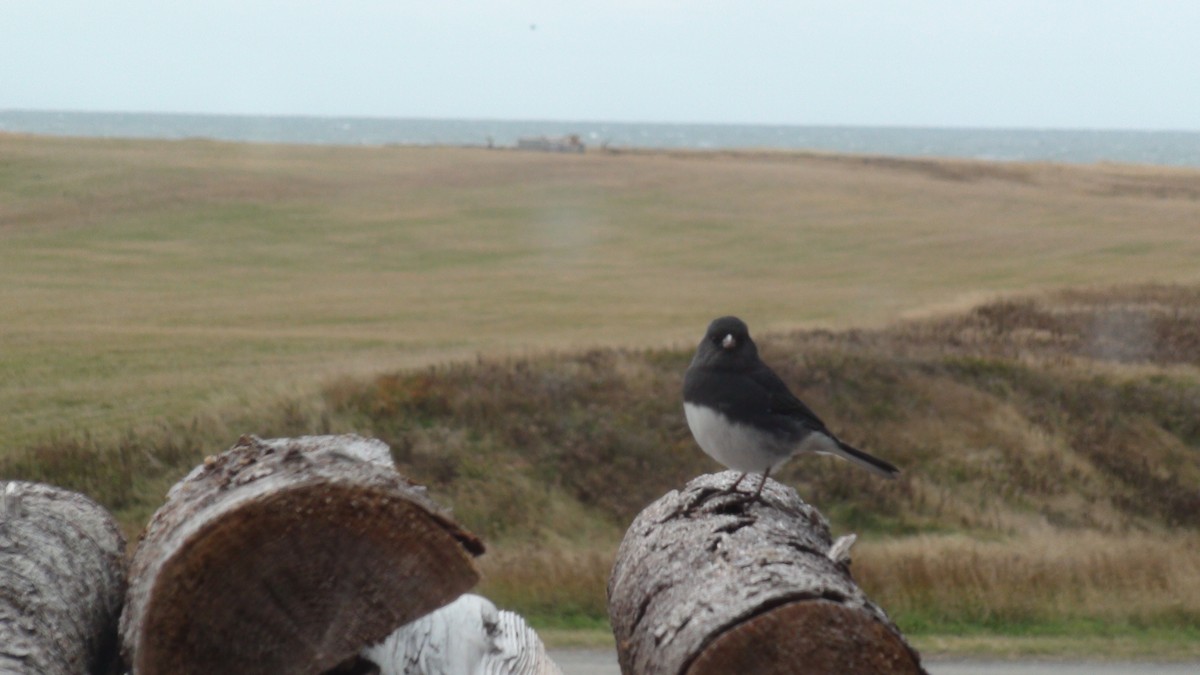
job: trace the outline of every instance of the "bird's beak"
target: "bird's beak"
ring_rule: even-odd
[[[732,334],[727,334],[723,339],[721,343],[722,348],[726,350],[732,350],[736,345],[736,340]]]

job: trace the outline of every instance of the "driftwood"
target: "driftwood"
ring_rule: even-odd
[[[761,496],[766,503],[747,502],[742,495],[722,494],[740,474],[728,472],[695,478],[681,491],[672,491],[645,509],[634,521],[621,544],[608,586],[609,608],[622,671],[627,675],[694,675],[736,673],[922,673],[919,657],[880,608],[869,601],[849,576],[848,537],[832,542],[827,523],[817,510],[803,502],[794,490],[769,480]]]
[[[351,435],[265,440],[245,436],[231,450],[208,460],[170,490],[166,504],[154,515],[130,566],[130,586],[120,626],[123,654],[136,675],[207,673],[318,673],[334,668],[393,630],[453,600],[476,583],[478,575],[471,558],[483,552],[482,543],[443,515],[422,491],[395,472],[385,444]]]
[[[108,673],[116,658],[117,622],[124,593],[124,539],[109,513],[84,496],[60,488],[34,483],[0,481],[0,673],[51,674]]]
[[[562,675],[560,670],[549,658],[540,639],[518,614],[497,609],[488,599],[468,593],[450,604],[412,623],[403,626],[381,643],[364,650],[362,656],[377,665],[381,675]]]

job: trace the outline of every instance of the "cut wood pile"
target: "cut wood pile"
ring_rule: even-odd
[[[396,472],[387,446],[378,441],[347,435],[265,440],[249,436],[196,468],[170,490],[126,565],[125,544],[110,514],[87,498],[55,487],[21,482],[0,482],[0,672],[39,674],[279,673],[417,675],[469,673],[561,675],[536,634],[521,618],[467,592],[480,579],[473,560],[484,552],[483,544],[432,502],[422,489]],[[864,596],[849,576],[849,538],[832,541],[824,518],[789,489],[769,480],[760,503],[726,491],[735,473],[699,477],[641,512],[623,540],[609,584],[610,613],[622,671],[628,675],[701,675],[713,673],[921,673],[920,658],[882,611]]]

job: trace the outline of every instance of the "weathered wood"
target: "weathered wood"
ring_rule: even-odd
[[[454,602],[399,629],[381,643],[364,650],[363,656],[379,666],[381,675],[561,675],[561,671],[548,656],[540,639],[518,614],[499,610],[487,598],[467,593]]]
[[[0,672],[45,675],[107,672],[116,660],[117,623],[125,588],[124,552],[125,541],[110,514],[87,497],[60,488],[34,483],[0,481]]]
[[[395,472],[386,444],[355,436],[323,436],[266,440],[246,436],[222,455],[209,459],[169,491],[167,503],[155,514],[133,558],[125,613],[121,620],[121,640],[126,659],[137,675],[205,673],[318,673],[332,668],[397,628],[453,600],[479,580],[471,558],[483,552],[482,544],[440,512],[420,489]]]
[[[744,495],[722,494],[740,474],[726,472],[694,478],[682,491],[672,491],[639,513],[623,539],[608,586],[609,609],[622,670],[626,675],[709,675],[729,673],[922,673],[919,657],[884,612],[866,598],[849,575],[848,537],[832,542],[827,522],[816,509],[803,502],[794,490],[769,480],[761,496],[766,504],[744,500]]]

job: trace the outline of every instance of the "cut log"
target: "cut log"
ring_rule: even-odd
[[[508,611],[499,610],[487,598],[467,593],[454,602],[412,623],[403,626],[381,643],[364,650],[363,657],[378,665],[380,675],[563,675],[548,656],[540,639],[518,614]]]
[[[117,623],[125,590],[124,559],[125,541],[111,515],[87,497],[60,488],[34,483],[0,481],[0,672],[45,675],[109,672],[116,660]]]
[[[826,520],[791,489],[769,480],[761,496],[766,503],[747,501],[744,494],[723,494],[740,474],[728,472],[695,478],[681,491],[672,491],[641,512],[622,540],[608,587],[609,613],[616,639],[620,666],[625,675],[706,675],[736,673],[923,673],[919,658],[884,612],[866,598],[849,575],[849,537],[832,542]]]
[[[319,673],[334,668],[395,629],[455,599],[479,580],[472,558],[484,551],[481,542],[449,519],[414,485],[395,472],[386,444],[356,436],[325,436],[267,440],[246,436],[222,455],[210,458],[169,491],[167,503],[154,515],[132,561],[126,608],[120,627],[124,656],[137,675],[208,673]]]

